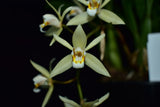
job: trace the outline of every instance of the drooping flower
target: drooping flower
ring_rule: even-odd
[[[109,98],[109,93],[106,94],[99,99],[92,101],[88,102],[84,102],[84,103],[80,105],[74,101],[69,99],[65,97],[59,96],[60,100],[63,102],[65,107],[96,107],[103,103],[103,102]]]
[[[48,4],[54,11],[58,17],[54,16],[56,15],[51,14],[47,14],[43,15],[43,23],[39,25],[40,29],[40,31],[44,33],[48,36],[53,36],[53,34],[55,34],[59,36],[61,33],[63,29],[63,26],[62,25],[65,15],[73,8],[71,7],[66,8],[62,14],[61,13],[61,9],[63,5],[60,6],[57,12],[57,10],[56,10],[54,6],[51,5],[48,1],[48,0],[45,1],[48,3]],[[46,31],[43,30],[46,26],[50,26],[50,28]],[[55,39],[53,38],[50,44],[50,47],[55,41]]]
[[[106,9],[101,9],[111,0],[104,0],[104,2],[101,1],[103,0],[91,0],[87,1],[83,0],[77,0],[80,2],[87,6],[88,6],[87,11],[80,14],[72,18],[67,24],[68,25],[75,25],[84,24],[90,22],[96,15],[102,20],[108,23],[111,23],[115,25],[120,24],[125,24],[123,20],[118,16],[114,13],[113,12]]]
[[[72,41],[73,47],[66,41],[65,40],[61,38],[56,35],[54,35],[56,41],[63,45],[72,51],[71,54],[70,54],[66,56],[61,60],[58,63],[55,67],[51,72],[50,78],[51,77],[53,77],[64,72],[70,68],[72,67],[77,69],[82,68],[84,67],[84,63],[96,72],[100,74],[105,76],[110,77],[110,75],[106,68],[104,66],[96,57],[91,54],[86,52],[87,51],[99,43],[105,36],[105,34],[103,34],[99,36],[95,39],[86,47],[87,41],[86,35],[81,26],[80,24],[76,29],[74,33],[73,32]]]
[[[35,93],[41,92],[40,91],[39,87],[41,86],[41,87],[45,86],[49,87],[48,91],[43,101],[42,106],[43,107],[45,107],[51,96],[54,89],[53,81],[50,77],[50,74],[48,70],[40,65],[36,63],[31,60],[32,61],[30,61],[32,65],[35,69],[41,73],[41,74],[38,75],[33,78],[33,80],[35,87],[33,90]]]

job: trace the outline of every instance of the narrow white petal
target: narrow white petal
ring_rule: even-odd
[[[54,36],[55,40],[64,46],[71,50],[73,50],[73,47],[65,40],[54,34]]]
[[[96,38],[86,47],[85,51],[87,51],[99,43],[105,36],[105,34],[102,34]]]
[[[95,71],[96,72],[100,74],[105,76],[110,77],[110,74],[109,73],[102,63],[94,56],[88,53],[86,53],[85,62],[85,64]]]
[[[78,25],[78,26],[74,32],[72,38],[73,47],[75,48],[80,47],[83,51],[85,49],[87,41],[86,35],[81,25]]]
[[[52,84],[49,88],[48,92],[47,93],[42,104],[42,107],[45,107],[49,100],[52,94],[54,87]]]
[[[100,7],[101,8],[102,8],[111,0],[105,0]]]
[[[30,61],[31,63],[34,68],[42,74],[48,78],[49,78],[50,75],[47,69],[36,63],[31,60]]]
[[[93,20],[94,17],[89,16],[87,12],[82,12],[84,13],[80,13],[80,14],[76,16],[71,19],[70,20],[67,24],[68,26],[72,25],[76,25],[83,24],[90,22],[92,20]]]
[[[104,101],[108,99],[110,94],[108,93],[106,94],[99,99],[100,100],[93,105],[96,107],[103,103]]]
[[[69,107],[80,107],[80,105],[75,102],[74,101],[69,99],[65,97],[59,96],[60,100],[64,102],[64,104],[67,103],[66,105],[68,105],[70,106]],[[68,106],[65,106],[67,107],[68,107]]]
[[[88,4],[89,3],[85,0],[78,0],[78,1],[87,6]]]
[[[53,70],[51,72],[50,76],[51,78],[64,72],[70,68],[72,67],[72,55],[70,54],[64,57],[64,58],[60,60]]]
[[[101,9],[98,15],[99,17],[99,18],[108,23],[111,23],[116,25],[119,24],[125,24],[123,20],[118,16],[114,13],[110,11],[105,9]]]

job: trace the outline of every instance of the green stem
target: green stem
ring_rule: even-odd
[[[93,30],[89,33],[87,34],[87,38],[88,38],[94,34],[99,31],[100,27],[99,25],[97,28]]]
[[[71,33],[73,34],[73,31],[67,26],[63,24],[61,25]]]
[[[81,104],[83,101],[83,95],[80,83],[80,70],[77,70],[76,74],[77,80],[77,87],[80,99]]]

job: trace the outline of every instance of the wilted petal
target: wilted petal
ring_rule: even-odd
[[[71,50],[73,50],[73,47],[65,40],[56,35],[54,35],[55,40],[64,46]]]
[[[86,35],[81,25],[78,25],[78,26],[74,32],[72,38],[73,47],[75,48],[80,47],[83,51],[85,49],[87,41]]]
[[[54,87],[52,84],[49,88],[48,92],[47,93],[42,104],[42,107],[45,107],[49,100],[52,94]]]
[[[85,51],[89,50],[90,49],[99,43],[105,36],[105,34],[102,34],[96,38],[86,47]]]
[[[78,0],[78,1],[87,6],[88,4],[89,3],[85,0]]]
[[[102,8],[111,0],[105,0],[100,7],[101,8]]]
[[[71,25],[75,25],[84,24],[91,21],[94,17],[89,16],[87,12],[84,12],[72,18],[67,24],[68,26]]]
[[[99,99],[99,101],[94,104],[94,107],[96,107],[103,103],[103,102],[109,98],[109,93],[106,94],[102,97]]]
[[[106,46],[105,38],[103,38],[100,43],[100,59],[103,60],[105,55],[105,44]]]
[[[118,16],[114,13],[110,11],[105,9],[101,9],[98,15],[100,19],[101,19],[108,23],[111,23],[116,25],[117,24],[125,24],[123,20]]]
[[[65,106],[66,107],[81,107],[81,106],[72,100],[68,99],[65,97],[59,96],[60,100],[63,101],[63,102]]]
[[[85,64],[95,71],[96,72],[105,76],[110,77],[110,75],[106,68],[104,66],[96,57],[88,53],[86,53],[85,62]]]
[[[72,55],[70,54],[66,56],[61,60],[60,60],[53,70],[51,72],[50,76],[51,78],[64,72],[70,68],[72,67]]]
[[[37,70],[42,74],[48,78],[49,78],[50,75],[47,69],[36,63],[31,60],[30,61],[33,67]]]

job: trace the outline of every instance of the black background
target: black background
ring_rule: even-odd
[[[57,58],[56,62],[66,55],[70,53],[68,49],[58,50],[62,47],[60,45],[56,45],[53,47],[49,47],[49,43],[51,39],[44,36],[39,30],[39,24],[42,23],[42,16],[45,12],[44,7],[45,3],[44,0],[17,0],[11,1],[7,1],[1,2],[0,10],[1,12],[1,19],[0,52],[1,53],[0,58],[1,88],[1,103],[2,107],[7,107],[11,106],[20,107],[40,107],[44,97],[47,90],[42,91],[39,95],[32,92],[33,86],[32,78],[39,73],[31,66],[29,60],[31,59],[47,68],[49,61],[53,56]],[[101,77],[95,73],[88,71],[88,74],[82,73],[82,88],[84,88],[84,97],[91,101],[102,96],[109,91],[111,94],[110,98],[102,105],[99,107],[114,107],[118,106],[129,107],[140,107],[152,106],[156,107],[159,102],[160,96],[160,83],[151,83],[147,81],[120,82],[112,82],[112,81],[105,83],[97,84],[97,81],[95,79]],[[53,95],[47,107],[59,107],[63,105],[58,98],[58,95],[66,96],[77,101],[78,101],[78,96],[76,87],[75,83],[68,85],[55,85],[55,89]],[[73,71],[62,74],[65,78],[69,74],[72,78]],[[92,74],[92,76],[89,75]]]

